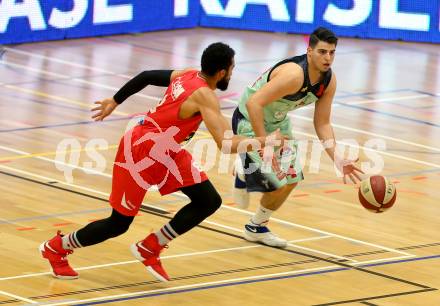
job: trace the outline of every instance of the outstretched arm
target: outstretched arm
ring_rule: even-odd
[[[92,109],[92,111],[98,111],[91,117],[96,121],[102,121],[106,117],[111,114],[116,107],[127,99],[127,98],[145,88],[146,86],[151,85],[162,87],[168,87],[172,80],[184,73],[193,69],[187,69],[183,70],[155,70],[143,71],[123,85],[113,97],[104,99],[104,100],[95,102],[98,106]]]
[[[136,76],[128,81],[125,85],[123,85],[113,97],[114,101],[119,104],[123,102],[130,96],[138,92],[146,87],[146,86],[151,85],[163,87],[168,87],[170,83],[171,77],[173,70],[150,70],[148,71],[144,71],[140,73]]]

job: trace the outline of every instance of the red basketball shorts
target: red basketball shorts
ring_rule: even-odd
[[[169,142],[165,143],[158,139],[154,141],[149,139],[145,140],[141,139],[146,133],[145,129],[141,126],[137,126],[122,137],[118,149],[113,167],[112,190],[110,197],[110,203],[113,208],[123,215],[132,216],[137,214],[146,192],[151,186],[156,185],[162,196],[176,191],[183,187],[200,183],[208,179],[205,173],[196,166],[190,153],[179,146],[168,148]]]

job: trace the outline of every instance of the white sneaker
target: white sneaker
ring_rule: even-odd
[[[250,201],[249,193],[247,192],[245,179],[244,174],[242,174],[236,173],[232,192],[232,195],[234,203],[237,204],[237,207],[243,209],[247,209],[249,205]]]
[[[258,242],[272,247],[283,248],[287,248],[287,241],[277,236],[270,231],[268,227],[264,226],[257,226],[246,223],[244,233],[244,238],[249,241],[254,242]]]

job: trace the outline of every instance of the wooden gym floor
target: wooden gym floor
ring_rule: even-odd
[[[181,194],[160,197],[154,190],[146,195],[144,208],[125,235],[95,246],[77,250],[68,259],[81,274],[78,280],[65,281],[52,278],[38,251],[39,244],[61,230],[66,233],[78,229],[91,221],[108,216],[110,209],[107,200],[111,185],[111,170],[117,144],[129,120],[129,114],[146,111],[160,99],[164,89],[151,87],[127,101],[106,121],[98,123],[89,120],[92,102],[111,96],[127,79],[143,70],[198,67],[201,52],[209,43],[222,40],[236,49],[236,66],[228,92],[218,92],[225,116],[230,117],[238,97],[246,85],[254,81],[260,73],[282,58],[306,52],[306,42],[303,36],[268,33],[203,29],[195,29],[6,46],[0,64],[0,214],[0,254],[2,270],[0,274],[0,305],[88,305],[92,304],[159,305],[372,305],[388,306],[440,305],[440,213],[440,145],[438,136],[440,129],[440,52],[436,45],[366,40],[340,39],[333,69],[339,81],[332,116],[337,139],[359,143],[360,160],[367,163],[376,152],[364,148],[373,141],[384,143],[387,150],[379,154],[384,160],[384,173],[396,183],[398,196],[395,206],[384,214],[372,214],[362,208],[357,200],[357,191],[353,185],[345,185],[335,175],[328,158],[323,155],[318,172],[306,162],[304,171],[306,178],[272,219],[270,226],[273,231],[291,241],[287,249],[279,250],[247,242],[240,238],[243,226],[258,203],[258,195],[253,195],[250,210],[236,209],[231,198],[232,175],[218,171],[217,165],[209,171],[209,176],[223,197],[223,207],[199,227],[172,242],[161,258],[173,281],[165,284],[155,281],[131,255],[128,246],[165,223],[188,200]],[[301,140],[313,140],[312,108],[305,108],[291,114],[296,137]],[[105,165],[99,170],[90,149],[95,145]],[[210,139],[203,126],[195,139]],[[311,158],[309,145],[306,161]]]

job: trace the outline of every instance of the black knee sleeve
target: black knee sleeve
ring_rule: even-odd
[[[219,209],[222,203],[222,199],[218,192],[213,188],[210,192],[203,194],[203,196],[196,200],[204,204],[200,205],[203,207],[202,209],[207,217],[214,213],[217,209]]]
[[[216,211],[221,206],[222,200],[220,196],[210,181],[205,181],[205,182],[187,187],[182,188],[181,191],[190,198],[191,202],[178,211],[174,217],[170,222],[171,226],[176,233],[180,235],[186,232],[194,227]]]
[[[99,243],[104,241],[110,238],[116,237],[126,232],[130,226],[134,218],[134,217],[122,215],[115,210],[113,210],[111,216],[105,219],[95,221],[89,224],[83,228],[77,231],[76,237],[79,243],[83,246],[87,246]]]
[[[111,231],[114,236],[115,237],[120,235],[126,232],[129,228],[131,224],[134,219],[134,216],[126,216],[119,213],[115,210],[113,210],[109,221],[111,223],[112,229]]]

